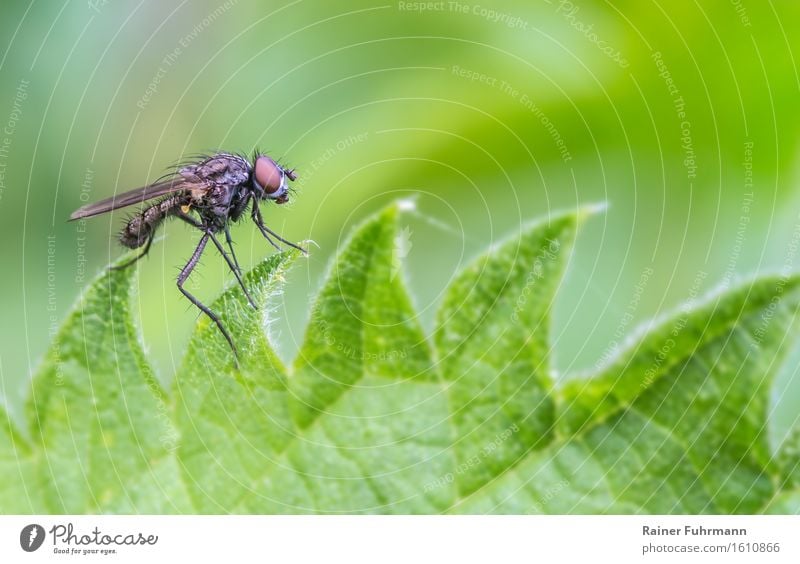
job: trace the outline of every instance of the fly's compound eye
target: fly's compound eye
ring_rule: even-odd
[[[282,168],[269,157],[262,155],[257,158],[255,162],[255,169],[254,173],[256,182],[266,193],[270,197],[274,199],[280,197],[286,190],[285,174]]]

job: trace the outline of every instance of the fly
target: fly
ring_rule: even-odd
[[[139,188],[81,207],[70,216],[70,220],[87,218],[157,198],[155,202],[146,205],[127,221],[119,236],[120,244],[131,249],[143,248],[139,255],[115,268],[126,268],[148,254],[158,226],[167,218],[175,217],[203,232],[200,240],[190,258],[178,275],[177,286],[180,292],[215,323],[229,344],[238,363],[238,352],[231,336],[215,313],[184,288],[184,284],[196,266],[209,241],[213,243],[233,273],[252,307],[257,308],[243,281],[241,271],[232,244],[230,225],[244,217],[249,207],[252,220],[269,243],[280,251],[277,241],[306,253],[305,249],[284,239],[265,225],[259,205],[265,199],[281,205],[289,201],[288,181],[297,179],[295,171],[285,169],[269,156],[256,152],[251,162],[240,155],[221,152],[182,167],[175,173],[155,183]],[[228,251],[223,246],[218,235],[224,233]]]

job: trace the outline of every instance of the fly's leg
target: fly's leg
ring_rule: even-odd
[[[268,242],[276,249],[280,252],[281,248],[271,238],[266,230],[266,228],[263,224],[260,213],[257,200],[254,200],[253,207],[251,215],[252,219]]]
[[[181,210],[179,210],[176,214],[178,218],[182,220],[188,224],[200,230],[205,231],[206,229],[204,225],[200,222],[187,213],[186,213]]]
[[[152,243],[154,238],[154,234],[151,234],[148,238],[142,251],[138,255],[127,261],[119,265],[112,266],[110,270],[121,270],[128,267],[132,265],[144,257],[148,254]]]
[[[252,196],[251,192],[246,192],[245,196],[228,211],[228,216],[224,225],[224,230],[227,246],[230,252],[230,257],[232,258],[237,278],[240,278],[242,271],[237,258],[232,239],[230,229],[230,224],[238,220],[247,209]],[[253,303],[252,299],[248,296],[251,303]],[[244,285],[242,285],[244,290]]]
[[[258,309],[253,299],[249,293],[239,272],[238,265],[235,264],[228,255],[222,245],[212,232],[207,232],[207,234],[212,241],[213,242],[235,276],[250,304],[254,309]]]
[[[270,235],[285,244],[300,251],[305,255],[308,255],[307,250],[283,238],[279,235],[268,228],[264,223],[257,200],[254,202],[252,216],[254,222],[262,233],[263,236],[274,246],[278,249],[281,250],[279,246],[271,240]]]
[[[238,358],[238,352],[230,335],[222,323],[218,316],[183,287],[185,282],[197,264],[206,246],[209,239],[209,233],[204,233],[199,242],[191,257],[179,274],[177,281],[177,286],[181,293],[212,320],[217,326],[227,341],[234,354],[234,359],[237,369],[239,365]]]
[[[204,225],[189,215],[181,211],[177,214],[179,218],[190,225],[203,231],[212,241],[218,249],[236,278],[251,306],[257,310],[257,306],[249,293],[240,274],[240,270],[237,263],[229,257],[219,241],[212,232],[208,231]],[[230,233],[226,225],[226,234]]]
[[[237,271],[241,274],[241,269],[238,262],[233,246],[232,237],[231,237],[229,225],[226,223],[225,227],[225,231],[226,241],[232,258]]]

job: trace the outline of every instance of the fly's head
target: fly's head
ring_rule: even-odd
[[[270,199],[274,201],[278,204],[283,204],[289,201],[289,192],[288,181],[294,181],[297,177],[294,170],[288,170],[284,168],[267,155],[257,155],[254,161],[253,168],[253,187],[258,197],[262,199]]]

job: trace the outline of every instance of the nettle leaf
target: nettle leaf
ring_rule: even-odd
[[[544,447],[552,438],[555,407],[549,363],[549,319],[555,294],[572,247],[577,221],[575,214],[566,214],[535,226],[479,259],[453,280],[438,314],[438,325],[435,337],[442,376],[446,382],[452,422],[457,439],[453,447],[457,465],[455,477],[459,496],[469,494],[516,464],[520,458],[531,450]]]
[[[313,308],[305,342],[295,362],[291,386],[290,406],[299,434],[285,454],[287,469],[275,478],[272,496],[282,505],[270,506],[277,510],[401,512],[429,512],[443,509],[442,500],[425,498],[419,481],[435,479],[450,466],[446,449],[451,439],[442,387],[434,372],[430,350],[398,269],[397,208],[391,207],[360,226],[332,265],[329,276]]]
[[[131,318],[130,293],[133,269],[108,270],[98,278],[80,300],[59,331],[34,379],[28,409],[31,441],[37,460],[34,475],[42,500],[41,511],[57,513],[87,513],[105,511],[155,512],[179,510],[188,506],[176,495],[165,500],[164,491],[174,489],[176,469],[170,462],[176,432],[170,416],[171,403],[147,362]]]
[[[578,225],[587,212],[565,213],[534,224],[482,256],[454,278],[438,312],[434,334],[426,337],[404,284],[397,233],[398,209],[391,206],[359,226],[333,263],[313,307],[304,342],[292,366],[284,366],[271,347],[267,329],[294,252],[273,254],[245,278],[259,307],[253,310],[238,287],[232,286],[213,304],[240,349],[240,370],[215,325],[201,315],[170,394],[161,389],[148,364],[130,315],[131,270],[109,270],[95,281],[66,320],[34,379],[25,426],[19,427],[0,411],[0,512],[247,513],[796,513],[800,508],[800,430],[775,448],[767,442],[771,382],[797,329],[800,279],[790,276],[759,279],[730,292],[716,294],[652,325],[598,372],[555,385],[550,365],[549,319]]]
[[[180,426],[185,432],[180,455],[185,467],[194,460],[189,480],[198,509],[205,511],[265,512],[368,511],[437,511],[445,509],[448,500],[427,500],[419,481],[437,479],[450,467],[447,451],[451,438],[443,389],[432,370],[430,351],[393,260],[396,209],[392,208],[362,224],[331,268],[330,275],[313,308],[306,339],[288,379],[271,351],[259,365],[277,382],[275,394],[285,396],[282,406],[267,405],[256,393],[253,380],[241,381],[211,368],[195,379],[204,386],[192,396],[203,397],[206,403],[186,403]],[[179,388],[187,395],[184,376],[179,375]],[[195,370],[188,363],[181,374]]]
[[[41,498],[41,491],[37,484],[36,475],[36,456],[5,410],[0,409],[0,475],[2,479],[0,483],[0,514],[19,514],[44,512],[44,507]]]
[[[453,322],[451,331],[440,330],[436,339],[441,358],[438,368],[398,270],[397,209],[393,206],[360,226],[331,267],[330,274],[314,306],[305,340],[288,379],[289,423],[272,410],[246,428],[228,413],[255,412],[241,406],[257,400],[249,389],[218,370],[206,370],[200,380],[213,388],[213,406],[199,414],[197,403],[185,411],[182,429],[213,419],[190,443],[185,430],[181,456],[185,467],[189,458],[196,462],[191,478],[199,508],[204,511],[291,512],[442,512],[452,507],[462,493],[478,486],[507,469],[525,451],[545,444],[552,432],[554,410],[546,364],[547,316],[575,232],[576,216],[567,214],[533,227],[480,260],[454,283],[439,317],[442,322]],[[266,447],[264,442],[275,435],[288,436],[288,442]],[[484,416],[487,420],[473,426],[475,419]],[[282,367],[270,368],[283,376]],[[479,380],[492,372],[482,385]]]
[[[796,278],[762,279],[730,293],[712,296],[700,308],[683,310],[640,339],[597,376],[569,382],[559,393],[558,439],[465,503],[464,510],[481,512],[618,513],[748,513],[760,511],[787,483],[785,470],[772,457],[766,436],[770,386],[787,344],[797,328],[800,281]]]
[[[800,424],[795,426],[779,447],[777,461],[779,472],[779,478],[776,482],[776,495],[768,503],[764,510],[768,513],[783,514],[800,514]]]
[[[252,309],[240,288],[233,286],[211,305],[212,310],[219,313],[239,350],[240,370],[235,369],[231,350],[215,325],[205,315],[200,319],[174,383],[177,422],[181,435],[178,453],[183,478],[195,508],[200,511],[215,513],[230,511],[252,492],[252,484],[261,478],[263,471],[284,447],[294,432],[288,408],[286,370],[272,349],[265,333],[270,314],[269,301],[278,291],[286,270],[298,254],[294,251],[272,255],[243,278],[259,309]]]

